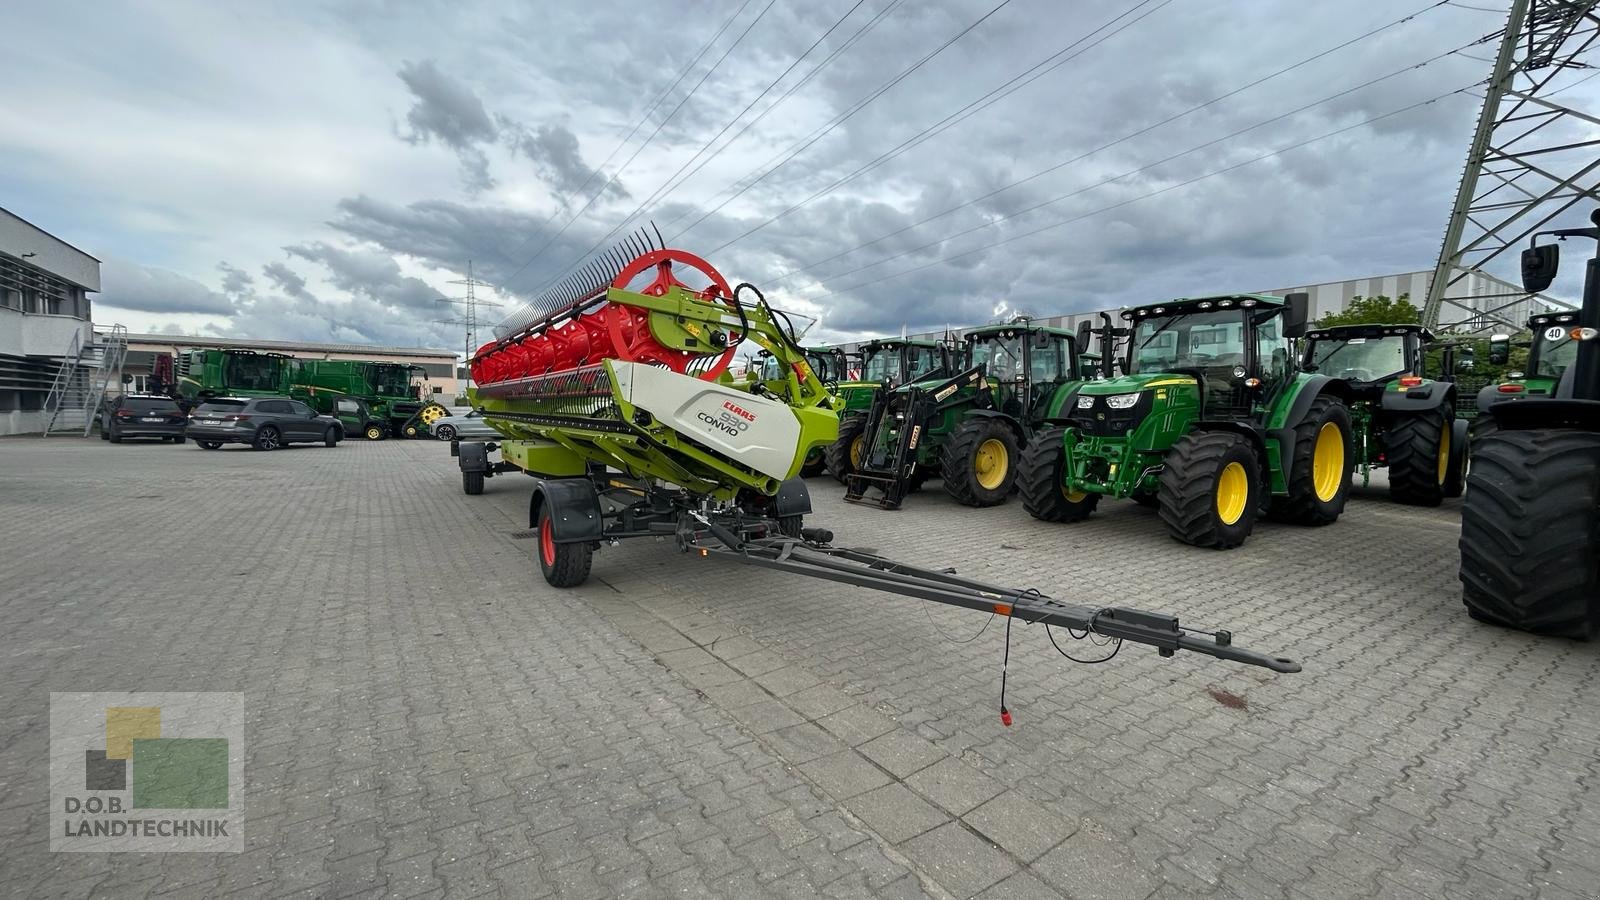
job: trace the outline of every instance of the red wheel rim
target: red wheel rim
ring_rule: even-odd
[[[637,257],[619,272],[611,282],[613,288],[626,289],[634,279],[653,266],[658,270],[654,281],[638,293],[659,297],[672,287],[689,288],[676,278],[672,271],[673,262],[681,263],[709,278],[712,284],[696,294],[705,301],[720,300],[732,308],[734,302],[732,290],[723,276],[704,259],[683,250],[669,248],[650,252]],[[646,327],[630,342],[624,332],[624,319],[628,314],[626,310],[617,309],[607,318],[616,358],[626,361],[659,364],[682,374],[697,360],[703,361],[714,357],[664,347],[655,340]],[[718,356],[710,367],[692,374],[703,380],[715,380],[730,364],[736,348],[730,346]]]
[[[542,559],[546,566],[553,566],[555,562],[555,545],[549,519],[547,515],[540,520],[539,529],[540,550]]]

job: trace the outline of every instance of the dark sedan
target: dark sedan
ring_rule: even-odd
[[[210,398],[191,413],[187,433],[205,450],[215,450],[225,443],[245,443],[258,450],[273,450],[292,443],[320,442],[329,447],[335,446],[344,435],[341,423],[334,417],[318,414],[304,403],[284,398]]]
[[[126,438],[150,437],[177,443],[184,443],[187,417],[177,402],[166,396],[117,396],[106,403],[100,418],[101,438],[118,444]]]

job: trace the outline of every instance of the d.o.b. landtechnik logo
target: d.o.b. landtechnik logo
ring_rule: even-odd
[[[51,693],[51,850],[77,852],[243,851],[242,795],[243,694],[237,693]]]

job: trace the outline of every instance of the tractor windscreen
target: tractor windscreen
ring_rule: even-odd
[[[905,349],[906,359],[906,372],[908,381],[916,381],[939,367],[939,357],[935,348],[927,347],[909,347]]]
[[[376,394],[380,396],[416,398],[416,394],[411,384],[410,372],[407,367],[398,365],[373,365],[371,372],[371,380]]]
[[[1241,309],[1216,309],[1145,317],[1137,322],[1130,343],[1129,374],[1158,373],[1182,369],[1228,369],[1244,365],[1246,348],[1244,315]]]
[[[1308,354],[1311,367],[1319,373],[1342,379],[1365,382],[1374,382],[1408,371],[1406,348],[1406,336],[1401,335],[1365,338],[1355,337],[1341,340],[1315,340]]]
[[[1575,363],[1577,357],[1578,343],[1572,339],[1569,329],[1558,326],[1552,326],[1536,335],[1534,344],[1530,352],[1529,367],[1532,375],[1559,379],[1569,367]],[[1559,336],[1551,337],[1559,332]]]
[[[222,378],[226,389],[270,392],[282,389],[280,374],[285,362],[281,357],[254,354],[226,353]]]
[[[825,383],[839,381],[843,376],[837,361],[837,355],[830,353],[808,352],[804,355],[817,378]]]
[[[970,366],[983,366],[985,375],[1003,381],[1011,381],[1025,373],[1023,366],[1022,336],[1014,334],[1009,339],[996,334],[973,340],[970,344]]]
[[[895,349],[880,349],[870,355],[863,368],[861,377],[863,381],[879,382],[887,380],[894,381],[900,379],[900,365],[902,349]]]

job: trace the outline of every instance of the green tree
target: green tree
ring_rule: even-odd
[[[1323,328],[1346,325],[1369,324],[1408,324],[1421,322],[1421,311],[1410,302],[1409,294],[1402,294],[1396,298],[1380,295],[1370,297],[1354,296],[1343,311],[1326,315],[1317,321],[1317,327]]]

